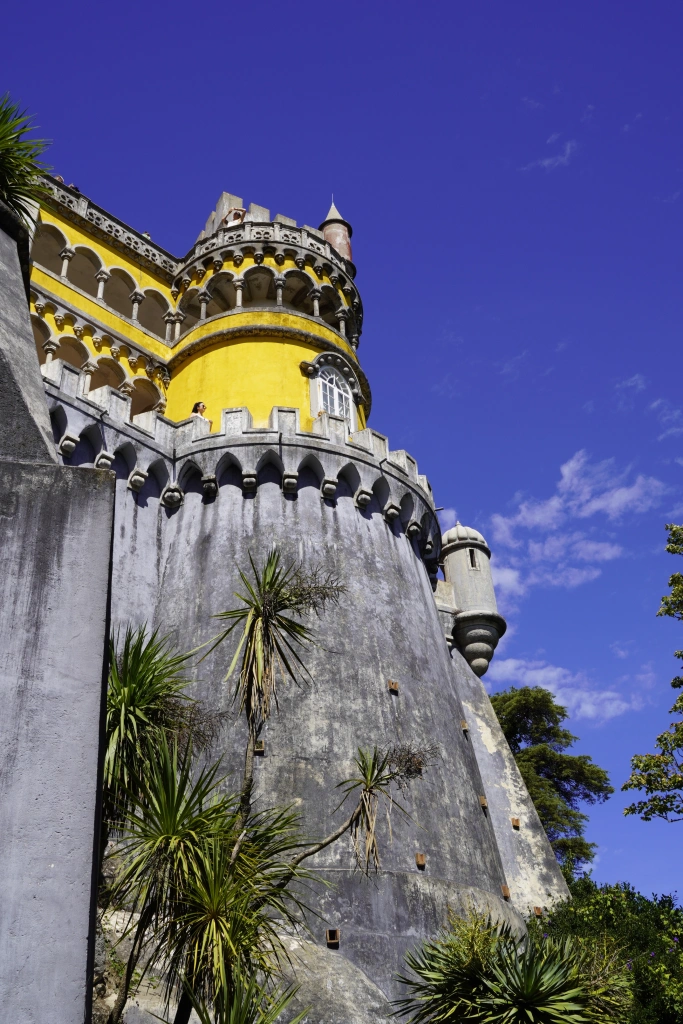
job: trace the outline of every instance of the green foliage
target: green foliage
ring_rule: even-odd
[[[581,803],[593,804],[605,801],[613,791],[606,771],[595,764],[590,756],[564,753],[578,738],[561,725],[569,717],[566,709],[555,702],[552,692],[540,687],[511,688],[492,695],[491,701],[504,733],[555,853],[560,863],[577,867],[594,859],[595,846],[583,837],[588,817],[578,809]]]
[[[627,966],[633,997],[631,1012],[623,1020],[629,1024],[683,1024],[683,911],[671,896],[653,896],[650,900],[625,883],[598,886],[586,875],[570,883],[571,900],[557,906],[544,924],[545,931],[553,938],[575,937],[585,941],[608,940],[628,954]]]
[[[153,753],[164,738],[186,732],[191,725],[193,702],[182,692],[186,682],[180,671],[189,656],[174,651],[169,637],[159,637],[157,630],[150,634],[144,626],[137,629],[127,627],[121,644],[118,638],[110,640],[110,665],[107,695],[104,783],[105,816],[112,825],[120,821],[129,800],[140,795]]]
[[[588,1022],[621,1022],[630,1002],[630,992],[626,967],[618,950],[604,941],[579,940],[572,937],[554,941],[532,926],[525,942],[518,941],[507,924],[493,925],[490,920],[473,913],[465,922],[452,917],[449,931],[406,955],[406,963],[412,974],[399,978],[407,987],[410,994],[397,1002],[398,1013],[409,1015],[409,1024],[463,1020],[486,1024],[584,1024]]]
[[[212,1013],[204,1000],[197,999],[193,993],[188,990],[192,1005],[198,1016],[201,1024],[275,1024],[291,1002],[297,991],[295,988],[282,991],[274,989],[269,983],[259,984],[253,975],[246,980],[238,968],[233,987],[230,992],[225,984],[221,990],[221,997],[217,1000]],[[300,1024],[308,1011],[306,1010],[291,1019],[290,1024]]]
[[[671,723],[669,729],[659,735],[654,743],[658,753],[633,756],[631,763],[632,773],[622,787],[623,791],[638,790],[645,793],[645,799],[633,803],[625,808],[624,815],[638,815],[646,822],[658,817],[671,822],[683,820],[683,719]],[[683,621],[683,574],[675,573],[669,577],[670,594],[663,596],[657,614]],[[683,527],[667,523],[668,539],[666,552],[673,554],[683,555]],[[676,700],[670,710],[670,714],[683,715],[683,693]],[[674,689],[683,689],[683,676],[677,676],[670,682]],[[683,660],[683,651],[676,651],[674,656]]]
[[[322,610],[328,601],[336,601],[343,589],[335,578],[316,569],[306,572],[298,565],[283,566],[279,549],[273,547],[259,569],[249,553],[253,581],[240,569],[240,577],[246,593],[235,593],[242,606],[218,614],[216,618],[231,621],[231,625],[212,640],[209,653],[229,636],[238,626],[242,627],[241,635],[226,677],[231,677],[242,653],[242,663],[234,694],[252,729],[256,732],[269,717],[272,703],[277,706],[277,674],[296,682],[309,676],[299,652],[315,643],[313,631],[297,618],[308,612]]]
[[[11,101],[8,93],[0,98],[0,200],[24,221],[30,218],[32,204],[39,201],[49,193],[39,180],[39,175],[48,168],[39,159],[49,144],[45,141],[26,137],[33,127],[31,117],[24,111],[19,111],[19,105]]]

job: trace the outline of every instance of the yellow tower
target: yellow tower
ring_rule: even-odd
[[[42,208],[32,251],[32,321],[43,372],[49,378],[52,359],[60,359],[83,370],[81,388],[96,402],[100,388],[114,387],[131,397],[131,419],[143,426],[146,413],[155,409],[177,423],[189,417],[197,403],[205,403],[204,415],[218,431],[222,409],[247,407],[255,426],[267,426],[273,406],[299,409],[301,430],[311,431],[318,415],[325,410],[345,418],[350,433],[365,427],[370,409],[370,390],[356,357],[362,324],[362,304],[354,282],[355,268],[351,260],[351,227],[333,206],[317,230],[252,204],[245,210],[241,198],[223,192],[193,248],[179,260],[92,203],[76,189],[47,176],[51,197]]]

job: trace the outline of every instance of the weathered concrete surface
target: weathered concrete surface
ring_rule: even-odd
[[[26,229],[4,204],[0,204],[0,459],[13,459],[24,462],[57,463],[39,363],[29,317],[28,305],[17,242],[26,244]]]
[[[26,1024],[83,1024],[90,990],[88,982],[98,770],[114,479],[105,471],[0,462],[0,705],[0,908],[0,997],[3,1020]]]
[[[569,895],[567,886],[537,813],[503,733],[483,683],[473,673],[462,671],[464,659],[455,649],[452,653],[454,675],[459,695],[465,709],[469,737],[475,752],[488,803],[488,807],[513,904],[525,917],[536,907],[546,908]],[[513,827],[512,818],[519,821],[519,827]]]
[[[459,726],[464,715],[425,566],[400,522],[387,523],[375,499],[362,511],[343,477],[335,501],[322,500],[317,479],[302,467],[295,495],[283,494],[276,466],[267,463],[260,472],[257,493],[245,497],[234,466],[219,475],[217,497],[205,500],[198,480],[186,479],[184,504],[173,512],[160,505],[158,494],[136,495],[119,482],[114,558],[114,601],[118,619],[128,610],[132,566],[139,584],[135,604],[139,622],[147,619],[174,635],[183,650],[205,642],[218,628],[210,616],[235,605],[234,591],[240,589],[237,568],[245,566],[249,550],[260,560],[274,542],[280,545],[286,561],[301,558],[308,567],[320,563],[337,572],[346,589],[337,608],[330,608],[315,623],[322,646],[306,657],[315,684],[280,688],[280,708],[264,731],[266,756],[257,760],[257,805],[293,805],[301,812],[306,833],[316,838],[327,834],[343,820],[338,783],[353,774],[356,749],[407,743],[436,747],[437,755],[424,777],[399,798],[412,817],[407,820],[393,807],[390,828],[383,809],[380,826],[383,873],[364,881],[356,871],[348,837],[319,855],[312,864],[336,888],[312,894],[321,918],[311,923],[316,942],[325,947],[325,928],[338,926],[343,934],[338,960],[350,959],[387,998],[399,994],[394,978],[406,949],[447,924],[448,906],[468,906],[471,898],[497,915],[519,921],[512,907],[502,900],[505,879],[490,818],[483,813],[479,798],[484,792],[473,749]],[[221,683],[233,649],[229,644],[197,666],[193,694],[220,709],[230,706],[231,684]],[[238,720],[226,733],[221,744],[227,770],[241,771],[245,726]],[[415,854],[426,853],[426,871],[416,869]],[[400,683],[397,697],[388,691],[389,678]],[[318,1006],[310,1021],[328,1019]]]

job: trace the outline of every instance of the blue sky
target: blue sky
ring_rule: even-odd
[[[374,389],[373,426],[418,459],[450,524],[455,517],[482,530],[494,548],[500,604],[511,625],[487,678],[493,688],[526,682],[551,686],[570,709],[579,747],[610,771],[616,789],[627,776],[630,755],[652,749],[655,735],[666,727],[683,627],[654,616],[677,560],[663,552],[665,521],[683,521],[683,398],[681,391],[683,152],[680,44],[683,16],[679,3],[485,2],[297,4],[283,2],[202,7],[176,3],[55,4],[39,0],[4,11],[3,85],[37,116],[56,174],[178,255],[189,249],[223,189],[314,226],[324,218],[331,196],[354,227],[354,254],[366,315],[359,355]],[[606,805],[592,809],[589,837],[600,845],[595,878],[630,881],[646,893],[678,889],[683,826],[622,817],[627,795],[618,792]]]

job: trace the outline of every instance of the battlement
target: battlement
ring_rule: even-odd
[[[210,433],[208,421],[195,416],[176,423],[155,410],[131,417],[131,396],[108,386],[84,393],[85,373],[60,360],[54,360],[43,369],[56,447],[66,465],[92,465],[99,468],[115,468],[130,490],[138,492],[150,482],[156,482],[157,498],[170,511],[183,504],[186,490],[200,488],[207,502],[215,499],[226,471],[239,474],[244,496],[257,492],[267,466],[270,480],[274,467],[284,494],[295,497],[303,469],[316,477],[322,500],[333,505],[341,493],[351,496],[360,513],[382,515],[388,524],[403,531],[435,573],[440,549],[440,532],[429,482],[419,471],[416,460],[404,450],[391,450],[387,437],[369,428],[349,434],[345,418],[324,412],[315,419],[312,432],[302,431],[298,408],[273,407],[267,427],[255,426],[247,407],[222,410],[220,431]]]

